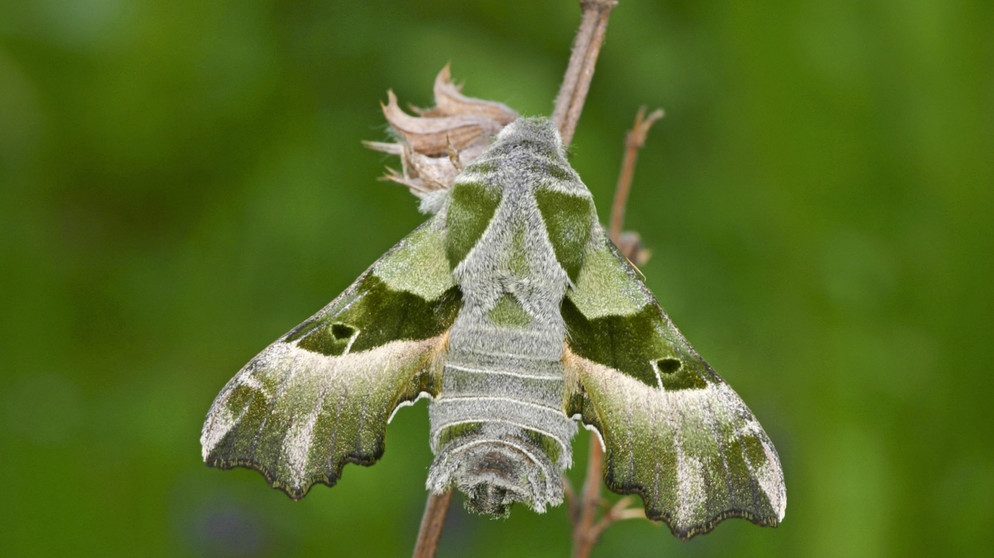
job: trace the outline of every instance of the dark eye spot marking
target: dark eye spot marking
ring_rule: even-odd
[[[675,358],[664,358],[656,361],[657,368],[661,373],[672,374],[680,370],[682,366],[682,361]]]
[[[348,325],[339,323],[336,323],[331,326],[331,333],[334,338],[338,340],[346,340],[351,338],[354,334],[356,329]]]

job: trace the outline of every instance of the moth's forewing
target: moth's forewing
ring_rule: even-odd
[[[345,463],[372,464],[383,454],[386,425],[396,407],[416,399],[421,393],[436,395],[447,330],[457,315],[461,300],[444,255],[443,232],[438,218],[431,218],[378,260],[348,289],[318,313],[273,343],[248,363],[221,391],[207,415],[201,439],[206,464],[220,468],[247,467],[259,470],[271,484],[296,499],[302,497],[314,483],[336,484]]]

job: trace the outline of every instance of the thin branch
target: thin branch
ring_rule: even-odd
[[[578,521],[581,508],[581,503],[572,486],[568,480],[564,475],[563,480],[564,495],[567,508],[568,517],[571,523],[575,526]]]
[[[440,536],[442,531],[452,495],[451,489],[440,495],[430,493],[426,505],[413,554],[414,558],[434,558]]]
[[[573,537],[573,558],[584,558],[588,557],[600,534],[601,529],[596,529],[594,521],[600,500],[601,480],[601,473],[603,457],[603,451],[598,439],[591,435],[586,475],[581,495],[579,518],[574,526]]]
[[[626,134],[625,152],[621,169],[616,187],[610,223],[610,238],[615,244],[619,243],[630,188],[639,151],[644,145],[647,134],[653,123],[662,118],[664,114],[662,110],[658,109],[645,117],[645,106],[639,108],[632,129]],[[635,260],[631,256],[627,255],[630,259]]]
[[[598,523],[592,527],[591,538],[593,542],[597,541],[604,530],[614,522],[630,519],[645,519],[644,509],[637,505],[631,506],[635,499],[630,496],[626,496],[607,509],[604,515]]]
[[[573,44],[570,60],[555,102],[552,119],[560,132],[564,145],[568,145],[571,141],[589,90],[599,52],[603,42],[610,13],[617,4],[619,0],[581,0],[582,20]]]
[[[592,440],[583,492],[582,508],[578,519],[574,522],[573,543],[573,558],[588,558],[604,530],[614,522],[630,519],[645,519],[644,509],[631,496],[623,497],[610,507],[600,499],[601,481],[600,477],[603,459],[603,450],[597,440]],[[596,511],[602,508],[606,508],[602,517],[595,523]]]

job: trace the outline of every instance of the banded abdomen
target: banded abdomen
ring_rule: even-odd
[[[444,368],[441,393],[430,405],[431,445],[436,457],[429,474],[428,488],[437,493],[454,484],[468,496],[467,507],[474,512],[504,516],[512,503],[521,501],[541,513],[547,505],[558,505],[563,499],[562,471],[571,465],[571,440],[578,427],[563,412],[563,375],[560,361],[562,342],[548,343],[549,330],[542,328],[505,328],[461,329],[458,320],[453,329],[447,361]]]

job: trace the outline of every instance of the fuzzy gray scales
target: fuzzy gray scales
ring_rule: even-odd
[[[546,123],[525,120],[503,130],[492,149],[458,177],[455,185],[474,183],[498,190],[501,199],[487,229],[453,273],[463,295],[463,307],[450,331],[449,348],[443,375],[441,395],[430,404],[432,447],[437,456],[431,468],[427,484],[430,490],[441,493],[454,483],[467,495],[474,511],[502,515],[515,500],[527,503],[538,512],[563,501],[562,471],[571,465],[571,440],[578,428],[563,412],[564,379],[562,361],[566,328],[559,307],[571,281],[559,263],[534,193],[539,186],[589,199],[591,195],[563,158],[558,136]],[[527,323],[508,326],[495,323],[490,314],[502,300],[520,305],[528,315]],[[479,430],[439,444],[440,434],[450,426],[481,422]],[[549,438],[561,447],[554,461],[534,440],[537,435]],[[569,171],[567,180],[554,180],[548,171],[550,164]],[[536,144],[549,147],[545,150],[529,149]],[[549,160],[549,153],[555,153],[559,160]]]

